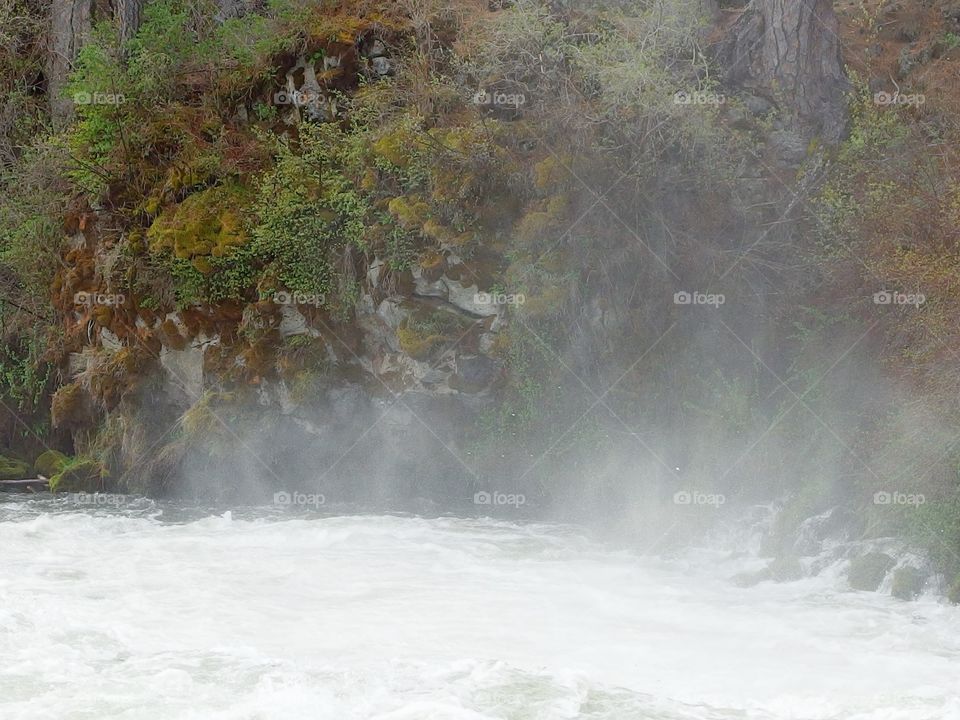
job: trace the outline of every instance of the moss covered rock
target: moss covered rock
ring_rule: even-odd
[[[887,573],[895,563],[894,559],[885,553],[871,552],[865,555],[852,560],[848,572],[848,580],[851,587],[856,590],[876,591],[879,587]]]
[[[894,572],[891,593],[896,598],[909,601],[914,599],[920,595],[922,591],[925,578],[922,572],[916,568],[907,566],[899,568]]]
[[[34,472],[38,475],[49,478],[63,470],[69,462],[70,458],[64,454],[56,450],[48,449],[37,457],[34,462]]]
[[[949,601],[955,604],[960,604],[960,574],[954,580],[946,595]]]
[[[787,556],[778,558],[772,561],[768,567],[771,578],[776,582],[789,582],[801,579],[805,574],[802,566],[798,558],[791,556]]]
[[[106,475],[106,471],[100,463],[91,459],[85,458],[75,460],[69,463],[59,472],[50,478],[50,491],[55,492],[94,492],[101,489],[102,480]]]
[[[171,251],[176,258],[190,260],[201,273],[208,274],[212,269],[209,257],[221,257],[228,254],[234,248],[246,243],[247,238],[243,229],[242,210],[250,201],[249,192],[237,183],[209,188],[189,196],[178,205],[161,213],[148,230],[147,235],[152,252]]]
[[[31,474],[31,469],[30,464],[22,460],[0,455],[0,480],[27,479]]]

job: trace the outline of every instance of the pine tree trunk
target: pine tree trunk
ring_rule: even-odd
[[[67,123],[72,114],[73,104],[70,98],[64,96],[67,80],[78,52],[84,42],[88,39],[92,25],[92,0],[53,0],[51,4],[50,19],[50,39],[46,70],[48,95],[52,120],[55,127],[61,127]]]
[[[121,44],[125,44],[129,40],[136,35],[141,23],[144,0],[116,0],[114,10],[114,16],[118,22],[119,30],[119,37]]]
[[[726,71],[728,82],[768,96],[779,106],[785,117],[805,136],[819,136],[827,142],[837,142],[845,135],[847,123],[846,93],[850,86],[843,66],[838,23],[831,0],[753,0],[724,34],[717,46],[717,56]]]

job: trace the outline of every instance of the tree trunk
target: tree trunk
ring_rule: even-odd
[[[92,7],[91,0],[53,0],[51,5],[50,26],[50,42],[46,68],[47,84],[47,91],[52,119],[55,127],[63,127],[69,120],[72,114],[73,104],[71,99],[63,96],[69,74],[81,46],[88,39],[92,25]]]
[[[144,0],[115,0],[114,12],[114,16],[117,21],[119,29],[119,40],[122,45],[135,36],[141,24]]]
[[[819,136],[825,141],[835,143],[844,137],[847,126],[847,105],[846,96],[849,86],[842,59],[838,22],[833,7],[833,0],[753,0],[736,19],[716,45],[716,53],[726,72],[728,82],[768,96],[779,106],[788,121],[805,137]]]

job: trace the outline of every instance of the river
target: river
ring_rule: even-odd
[[[204,514],[140,500],[112,507],[78,508],[62,500],[0,496],[0,717],[4,720],[565,720],[724,720],[728,719],[947,720],[960,717],[960,610],[928,595],[907,604],[881,594],[850,592],[831,571],[795,582],[737,588],[729,578],[752,561],[748,554],[701,549],[665,558],[601,544],[574,527],[490,520],[378,515],[294,516],[267,509]]]

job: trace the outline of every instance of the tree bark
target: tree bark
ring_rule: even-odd
[[[144,0],[115,0],[113,12],[115,18],[118,24],[119,32],[119,40],[122,45],[134,37],[139,29],[142,19],[142,13],[144,4]]]
[[[838,23],[831,0],[752,0],[723,35],[716,47],[716,53],[726,72],[728,82],[770,96],[804,137],[818,136],[833,144],[844,137],[847,127],[847,93],[849,84],[843,64]]]
[[[47,93],[50,105],[51,117],[55,127],[62,127],[69,121],[73,111],[73,104],[70,98],[63,97],[68,77],[80,48],[89,37],[92,25],[92,0],[53,0],[51,5],[50,24],[50,42],[46,65]]]

